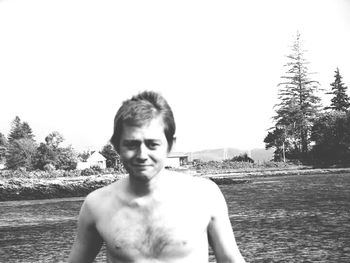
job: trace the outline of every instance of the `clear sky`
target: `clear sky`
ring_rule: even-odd
[[[177,124],[177,151],[187,151],[223,147],[247,149],[264,147],[263,140],[272,124],[273,108],[277,101],[277,85],[285,70],[283,66],[297,31],[301,34],[310,70],[318,73],[312,76],[321,83],[322,88],[329,89],[334,79],[334,71],[338,66],[345,85],[350,86],[350,0],[263,0],[202,1],[184,0],[171,1],[61,0],[0,0],[0,131],[7,136],[12,119],[17,115],[31,126],[38,142],[42,142],[51,131],[59,131],[65,138],[66,142],[78,150],[89,148],[100,149],[111,137],[114,116],[122,101],[141,90],[153,90],[161,92],[172,106]],[[324,104],[329,104],[329,98],[325,97]]]

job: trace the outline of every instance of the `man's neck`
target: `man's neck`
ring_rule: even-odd
[[[152,196],[156,193],[157,193],[160,188],[161,180],[162,175],[158,174],[157,175],[153,177],[149,180],[140,180],[136,179],[131,176],[129,176],[129,189],[130,193],[138,197],[141,197]]]

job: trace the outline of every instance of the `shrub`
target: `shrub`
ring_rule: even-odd
[[[44,165],[43,169],[45,169],[43,170],[47,172],[51,172],[55,170],[56,170],[54,166],[55,165],[50,164],[45,164],[47,165]]]
[[[91,169],[97,173],[102,173],[103,169],[99,166],[92,166]]]
[[[232,161],[241,162],[245,162],[254,163],[254,160],[251,158],[245,153],[246,154],[242,154],[238,156],[236,156],[231,159]]]
[[[68,170],[70,171],[65,170],[63,173],[63,176],[66,177],[78,177],[82,175],[81,172],[83,171],[79,170]]]
[[[96,174],[96,170],[95,172],[94,170],[90,168],[86,168],[87,169],[83,169],[81,172],[81,175],[84,176],[88,176]]]
[[[32,170],[34,167],[34,161],[36,153],[36,144],[34,140],[27,138],[20,138],[22,139],[13,140],[9,145],[6,155],[6,167],[7,167],[14,170],[16,169],[23,168],[27,170]]]

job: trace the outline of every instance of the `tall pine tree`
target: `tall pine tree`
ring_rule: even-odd
[[[25,138],[28,139],[33,139],[34,137],[33,133],[31,128],[27,122],[22,122],[20,118],[17,115],[13,121],[12,121],[10,133],[9,132],[8,139],[9,143],[14,142],[12,141]]]
[[[36,145],[32,131],[32,130],[27,122],[22,122],[20,118],[16,116],[11,125],[11,129],[8,138],[8,146],[6,154],[6,164],[7,168],[12,169],[16,169],[22,167],[28,169],[34,169],[34,159],[36,152]]]
[[[284,66],[286,69],[285,75],[281,76],[282,82],[278,84],[279,87],[278,98],[281,102],[275,105],[276,111],[276,116],[274,116],[275,125],[275,129],[284,129],[283,133],[284,139],[289,147],[290,148],[286,150],[290,157],[301,159],[305,158],[307,153],[308,153],[310,141],[310,133],[313,121],[315,118],[320,105],[320,98],[316,95],[319,83],[316,81],[311,79],[309,71],[307,66],[309,63],[304,57],[305,50],[302,49],[301,41],[299,31],[291,48],[291,54],[287,56],[288,61]]]
[[[11,124],[11,128],[10,132],[8,136],[8,141],[11,142],[14,140],[21,138],[23,138],[20,127],[21,127],[21,120],[17,115],[14,120],[13,120]]]
[[[7,146],[8,146],[7,140],[5,136],[0,132],[0,165],[5,159]]]
[[[342,81],[342,76],[340,75],[339,68],[337,68],[334,75],[335,79],[333,83],[330,84],[332,88],[331,87],[331,92],[326,93],[329,94],[333,95],[333,97],[331,100],[331,105],[325,109],[329,109],[339,111],[347,112],[350,106],[349,97],[347,94],[347,88]]]

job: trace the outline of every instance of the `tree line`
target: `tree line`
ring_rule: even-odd
[[[57,131],[52,132],[45,137],[45,142],[37,143],[30,125],[26,122],[21,120],[17,115],[12,122],[10,131],[7,137],[2,133],[0,131],[0,163],[4,163],[7,169],[13,169],[11,170],[21,169],[29,171],[34,170],[45,170],[50,171],[54,169],[65,170],[72,170],[76,169],[78,161],[86,160],[92,152],[87,152],[77,153],[71,146],[63,147],[62,144],[64,137]],[[110,144],[106,144],[100,153],[106,158],[107,167],[120,169],[121,163],[117,153]]]
[[[309,62],[305,59],[305,51],[302,47],[300,34],[298,32],[287,57],[287,62],[284,66],[286,70],[278,86],[278,102],[275,106],[275,116],[273,116],[273,126],[269,129],[264,141],[266,149],[274,148],[274,161],[290,161],[318,165],[350,165],[350,102],[346,87],[342,80],[339,68],[335,70],[334,79],[326,93],[332,96],[329,106],[324,107],[321,103],[321,99],[318,95],[318,91],[326,91],[321,89],[318,81],[312,78],[313,73],[309,71],[308,66]],[[62,135],[57,132],[52,132],[38,145],[35,140],[32,130],[27,122],[23,122],[18,116],[12,121],[10,133],[6,138],[0,131],[0,164],[5,162],[7,169],[14,169],[23,168],[29,170],[39,169],[43,170],[51,168],[68,170],[75,169],[79,159],[84,159],[89,153],[76,153],[72,147],[62,147],[61,144],[64,140]],[[110,144],[106,144],[100,153],[107,159],[107,167],[120,168],[121,164],[117,153]]]
[[[312,78],[313,73],[309,72],[308,66],[309,62],[305,58],[305,51],[302,47],[300,34],[298,32],[291,48],[291,52],[287,57],[287,62],[284,66],[286,70],[285,75],[281,76],[281,81],[278,85],[278,99],[279,103],[274,106],[276,115],[273,118],[274,126],[269,130],[264,140],[266,149],[274,148],[274,161],[291,161],[323,166],[334,165],[346,165],[350,164],[350,114],[349,110],[350,104],[346,85],[343,83],[339,68],[336,68],[333,82],[331,82],[329,90],[321,89],[318,81]],[[324,107],[321,103],[321,99],[318,95],[318,91],[326,91],[325,94],[331,95],[330,106]]]

